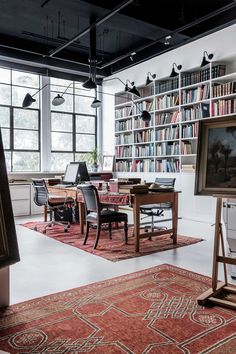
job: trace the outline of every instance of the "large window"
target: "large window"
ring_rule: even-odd
[[[89,162],[90,152],[94,150],[97,144],[96,141],[96,109],[90,107],[95,95],[94,90],[87,90],[83,89],[81,84],[79,83],[59,79],[51,78],[51,102],[57,94],[61,94],[68,88],[63,96],[65,102],[59,106],[53,106],[51,103],[51,170],[56,171],[63,170],[68,162],[81,160]]]
[[[8,171],[40,171],[40,123],[39,98],[34,102],[30,108],[25,109],[21,108],[24,97],[27,93],[34,94],[39,88],[39,84],[40,80],[39,75],[12,70],[10,69],[0,68],[0,124],[2,132],[5,155]]]

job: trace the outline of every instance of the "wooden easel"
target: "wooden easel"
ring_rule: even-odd
[[[212,278],[212,287],[197,298],[198,304],[206,306],[216,305],[230,308],[236,310],[236,287],[228,285],[226,264],[236,265],[236,259],[229,257],[225,257],[225,251],[221,220],[222,206],[222,198],[232,198],[232,195],[214,195],[217,199],[216,210],[215,224],[214,245],[213,259]],[[219,263],[223,263],[225,282],[218,282],[218,269]],[[220,243],[221,245],[221,251],[222,255],[220,255]]]

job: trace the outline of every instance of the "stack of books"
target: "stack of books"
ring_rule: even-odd
[[[183,164],[182,167],[182,172],[195,172],[195,165],[193,164]]]
[[[121,185],[119,188],[119,193],[123,194],[135,194],[148,193],[148,189],[149,187],[148,185],[140,184],[133,184],[131,185]]]

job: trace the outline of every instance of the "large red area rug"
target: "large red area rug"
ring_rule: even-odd
[[[124,239],[124,233],[123,229],[112,229],[112,240],[109,239],[109,235],[107,230],[103,230],[101,233],[98,245],[96,250],[93,249],[95,241],[95,236],[96,230],[91,230],[86,245],[83,245],[84,236],[81,236],[78,224],[72,224],[68,233],[64,233],[62,226],[54,226],[51,228],[47,228],[46,235],[49,237],[59,241],[104,258],[111,261],[117,261],[135,257],[147,255],[153,253],[189,245],[202,241],[203,239],[178,235],[178,242],[174,246],[169,234],[163,236],[153,237],[152,240],[144,239],[140,240],[140,252],[136,253],[135,251],[135,240],[133,236],[133,229],[129,228],[128,244],[125,244]],[[42,233],[45,224],[41,222],[29,222],[20,225],[29,228],[33,230],[36,224],[37,226],[37,230]]]
[[[236,343],[236,311],[218,307],[210,308],[201,307],[197,304],[196,297],[209,288],[211,283],[210,278],[166,264],[159,266],[63,292],[28,301],[0,310],[0,349],[12,354],[19,353],[32,353],[75,354],[87,352],[104,354],[145,353],[151,354],[210,353],[218,354],[223,353],[235,353]]]

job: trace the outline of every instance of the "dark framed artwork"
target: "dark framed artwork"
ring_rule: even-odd
[[[11,201],[8,181],[5,160],[4,152],[3,148],[2,139],[1,128],[0,131],[0,268],[16,263],[20,260],[17,240],[14,220]]]
[[[231,116],[226,116],[218,118],[215,118],[199,121],[199,134],[195,184],[195,195],[212,195],[216,194],[225,195],[232,195],[236,196],[236,115]]]

